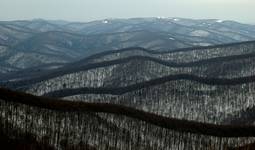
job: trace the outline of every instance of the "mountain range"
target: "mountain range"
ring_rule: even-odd
[[[208,150],[252,150],[255,146],[255,120],[254,116],[255,108],[255,26],[236,22],[212,19],[202,20],[196,20],[180,18],[133,18],[129,19],[107,19],[84,23],[76,22],[43,20],[39,19],[27,21],[10,21],[0,22],[0,145],[28,149],[97,150],[128,150],[132,149],[151,150],[195,150],[199,149]]]
[[[232,43],[209,46],[202,46],[170,50],[152,50],[140,47],[134,47],[100,52],[74,62],[63,64],[57,68],[49,69],[46,65],[40,72],[34,68],[28,68],[20,71],[2,75],[0,85],[0,138],[4,137],[3,141],[15,141],[12,143],[19,143],[24,139],[33,145],[37,145],[46,149],[118,149],[122,150],[131,149],[153,149],[172,150],[181,149],[188,150],[192,149],[221,150],[243,149],[247,150],[254,149],[254,134],[255,78],[255,41],[247,41],[245,42]]]
[[[198,20],[179,18],[132,18],[130,19],[108,19],[89,22],[84,23],[80,22],[56,21],[51,21],[42,19],[14,21],[0,21],[0,73],[6,73],[29,68],[36,68],[39,70],[57,68],[67,63],[73,62],[91,55],[101,52],[111,50],[116,50],[131,47],[141,47],[156,51],[170,51],[179,48],[184,48],[196,46],[207,46],[211,45],[237,42],[255,40],[255,25],[244,24],[233,21],[227,21],[212,19],[202,20]]]

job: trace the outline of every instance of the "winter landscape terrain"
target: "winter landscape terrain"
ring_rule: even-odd
[[[16,21],[0,21],[0,144],[7,146],[11,149],[27,149],[74,150],[78,149],[93,150],[217,150],[255,150],[255,100],[255,25],[244,24],[234,21],[228,21],[213,19],[205,19],[163,18],[107,19],[83,23],[82,22],[52,21],[40,19]]]

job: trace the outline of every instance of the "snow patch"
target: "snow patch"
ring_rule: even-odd
[[[175,38],[169,37],[170,40],[175,40]]]
[[[206,31],[202,30],[196,30],[190,33],[191,36],[206,37],[209,36],[210,33]]]
[[[212,44],[208,43],[193,43],[194,46],[210,46]]]
[[[107,20],[103,20],[102,23],[107,24],[110,22]]]
[[[180,21],[180,19],[174,18],[172,19],[175,21]]]
[[[162,16],[158,16],[157,19],[166,19],[166,17]]]
[[[215,22],[220,23],[224,22],[222,21],[224,20],[218,20]]]

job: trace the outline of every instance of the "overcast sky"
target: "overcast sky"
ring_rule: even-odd
[[[199,18],[204,18],[230,20],[234,20],[246,23],[255,23],[255,0],[0,0],[0,20],[18,20],[39,18],[56,20],[83,21],[81,22],[109,18],[121,18],[144,17],[155,17],[159,16],[166,17]]]

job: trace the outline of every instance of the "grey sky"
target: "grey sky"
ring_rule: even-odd
[[[249,23],[255,23],[255,0],[0,0],[0,20],[17,20],[39,18],[56,20],[55,19],[75,21],[87,21],[108,18],[121,18],[144,17],[155,17],[159,16],[172,17],[195,18],[206,18],[221,19],[234,20]]]

